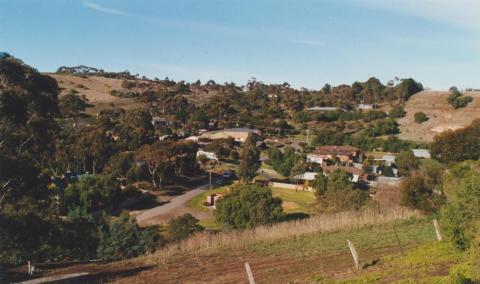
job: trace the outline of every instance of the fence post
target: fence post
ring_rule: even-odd
[[[252,272],[248,263],[245,263],[245,268],[247,273],[248,279],[250,284],[255,284],[255,283]]]
[[[348,245],[354,261],[356,269],[359,270],[360,268],[359,261],[359,257],[357,252],[354,246],[353,242],[352,242],[349,240],[347,240]]]
[[[438,241],[442,241],[442,237],[439,225],[437,219],[434,219],[433,222],[436,234],[437,239]]]
[[[31,275],[31,263],[29,260],[27,265],[28,275]]]

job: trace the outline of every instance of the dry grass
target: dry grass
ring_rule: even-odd
[[[446,130],[462,128],[469,125],[475,119],[480,118],[480,92],[464,92],[464,95],[472,96],[475,100],[467,106],[456,110],[448,104],[447,99],[449,92],[429,91],[425,91],[411,97],[406,103],[405,108],[407,115],[403,118],[399,119],[401,134],[398,136],[402,139],[413,140],[423,142],[427,142],[432,141],[434,136]],[[429,120],[421,124],[414,123],[414,113],[422,111],[429,117]]]
[[[144,260],[155,262],[164,262],[173,256],[188,254],[195,255],[216,253],[229,249],[246,249],[252,244],[260,242],[270,242],[287,238],[293,238],[302,235],[317,233],[323,233],[355,229],[370,225],[384,224],[396,219],[402,220],[420,216],[419,212],[410,210],[403,207],[390,207],[382,209],[366,209],[361,211],[322,215],[317,215],[307,219],[280,223],[272,226],[262,226],[252,229],[240,231],[224,232],[216,234],[208,233],[197,234],[181,242],[169,245],[153,254],[146,256]]]

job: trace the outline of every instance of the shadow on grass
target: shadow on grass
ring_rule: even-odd
[[[290,213],[286,214],[285,218],[285,222],[286,221],[300,220],[305,219],[309,217],[309,214],[298,212],[300,213]]]
[[[169,202],[167,201],[159,201],[156,196],[149,194],[148,195],[145,199],[140,202],[134,204],[125,208],[125,209],[134,211],[141,210],[149,209],[166,204]]]

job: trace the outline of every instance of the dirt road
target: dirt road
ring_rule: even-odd
[[[136,216],[137,222],[141,225],[151,225],[164,223],[173,218],[180,216],[186,213],[190,213],[199,220],[211,218],[211,213],[199,212],[187,207],[186,203],[192,198],[202,193],[208,189],[208,185],[203,185],[170,200],[170,202],[168,203],[145,211]]]

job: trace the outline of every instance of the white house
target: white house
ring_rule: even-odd
[[[214,152],[209,152],[201,150],[198,150],[196,155],[197,157],[201,155],[203,155],[209,159],[209,160],[213,160],[218,161],[218,158]]]
[[[293,177],[295,179],[302,180],[311,181],[315,180],[315,178],[318,173],[314,172],[306,172],[302,174],[299,174]]]
[[[307,157],[307,162],[321,164],[319,165],[323,164],[324,158],[318,155],[314,154],[308,154]]]
[[[375,108],[375,105],[371,104],[359,104],[357,107],[358,110],[371,110]]]
[[[430,151],[427,149],[411,149],[415,157],[420,158],[426,159],[430,159],[431,157]]]

